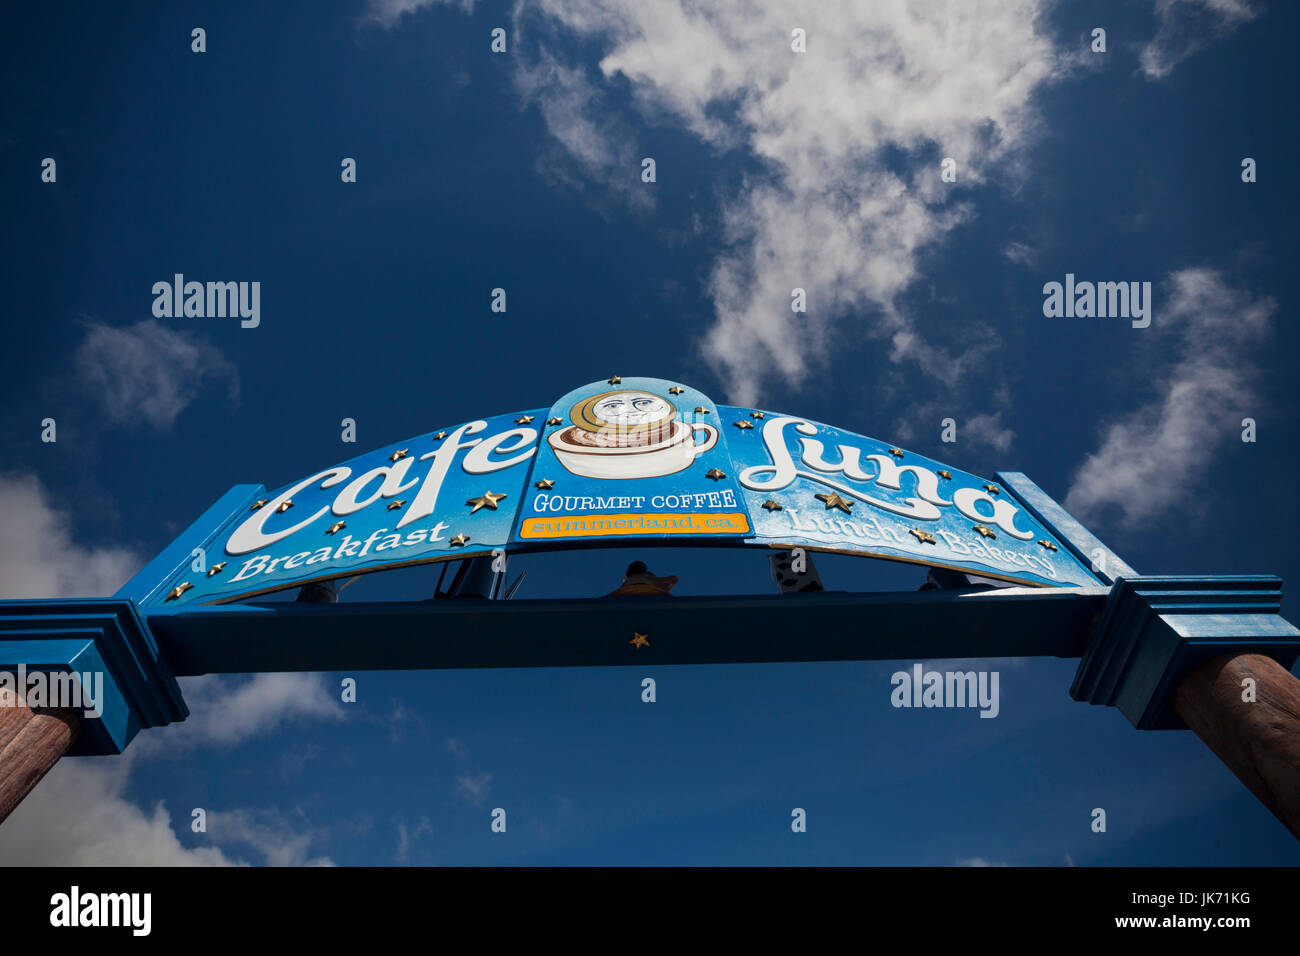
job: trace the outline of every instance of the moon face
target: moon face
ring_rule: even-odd
[[[674,409],[666,400],[653,394],[642,392],[626,392],[607,396],[594,404],[591,411],[594,417],[604,423],[621,428],[626,428],[642,425],[649,425],[661,422],[672,416]]]

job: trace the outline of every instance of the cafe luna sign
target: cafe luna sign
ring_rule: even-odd
[[[445,425],[318,471],[261,496],[200,544],[206,560],[177,569],[150,598],[176,605],[224,603],[321,580],[497,550],[512,552],[652,539],[710,544],[823,550],[939,566],[1033,586],[1096,585],[1100,579],[1000,485],[881,441],[767,409],[718,405],[688,385],[658,379],[617,377],[574,390],[549,407]]]
[[[1071,694],[1078,700],[1117,707],[1140,729],[1194,728],[1298,835],[1300,817],[1269,795],[1300,791],[1300,753],[1268,755],[1300,735],[1300,694],[1287,671],[1300,652],[1300,632],[1280,616],[1281,581],[1272,575],[1141,576],[1020,471],[981,477],[876,438],[767,408],[719,405],[685,382],[616,376],[571,390],[549,406],[451,423],[310,473],[271,491],[259,484],[235,485],[113,597],[0,602],[0,671],[103,676],[98,716],[87,716],[66,734],[41,733],[32,740],[64,742],[23,759],[45,769],[61,754],[119,754],[139,730],[186,717],[177,675],[283,671],[924,659],[1041,655],[1080,659]],[[784,568],[795,554],[820,551],[913,563],[933,570],[921,591],[863,593],[788,590],[772,595],[640,596],[516,600],[498,584],[504,556],[581,548],[661,545],[762,549]],[[333,582],[396,568],[450,562],[458,569],[449,589],[434,585],[426,601],[341,602]],[[1261,717],[1240,713],[1236,690],[1203,668],[1231,666],[1250,673],[1264,700],[1296,700],[1267,719],[1295,725],[1295,734],[1258,737]],[[0,779],[0,820],[44,770]],[[1253,754],[1251,765],[1237,767],[1231,754]],[[267,598],[297,588],[298,601]],[[493,587],[466,586],[488,575]],[[32,722],[62,718],[30,712]]]

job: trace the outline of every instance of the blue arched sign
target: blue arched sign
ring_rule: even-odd
[[[112,597],[0,602],[0,670],[103,675],[103,714],[86,718],[73,753],[119,753],[140,729],[182,719],[186,713],[176,676],[267,671],[729,663],[1046,655],[1082,658],[1071,693],[1078,699],[1117,706],[1140,728],[1181,727],[1169,704],[1173,690],[1190,671],[1226,650],[1267,654],[1289,667],[1300,650],[1300,632],[1280,616],[1281,582],[1273,576],[1140,576],[1023,474],[1003,471],[988,480],[878,440],[768,409],[719,405],[685,383],[617,377],[575,389],[548,407],[446,425],[312,473],[273,491],[254,484],[234,486]],[[920,591],[854,593],[781,588],[781,594],[495,599],[499,589],[464,586],[497,555],[622,543],[827,551],[941,567],[1014,585],[982,589],[961,575],[938,575]],[[466,558],[451,589],[417,601],[339,602],[333,588],[304,588],[296,601],[255,602],[259,594],[393,568]]]
[[[198,573],[192,561],[161,582],[147,600],[175,605],[229,602],[309,582],[477,554],[654,540],[722,546],[799,547],[945,567],[1032,586],[1095,586],[1101,580],[1019,501],[1000,485],[893,445],[796,416],[761,409],[719,405],[688,385],[649,378],[615,378],[575,389],[549,407],[452,424],[326,468],[258,497],[196,546],[206,553]]]

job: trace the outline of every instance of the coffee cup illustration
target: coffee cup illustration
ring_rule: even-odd
[[[686,423],[677,419],[677,411],[672,401],[652,393],[630,388],[601,393],[578,402],[570,411],[571,425],[551,433],[547,440],[561,465],[572,474],[599,479],[626,479],[660,477],[682,471],[717,443],[717,428],[708,423]],[[704,433],[704,441],[697,441],[697,433]]]

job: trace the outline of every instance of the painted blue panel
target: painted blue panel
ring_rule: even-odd
[[[1106,583],[1113,583],[1120,578],[1136,578],[1137,572],[1105,545],[1073,516],[1021,472],[1000,472],[996,473],[998,481],[1038,520],[1051,530],[1096,577]]]
[[[883,442],[809,420],[755,409],[719,406],[719,413],[726,422],[753,422],[754,428],[736,427],[729,436],[731,454],[756,527],[753,543],[797,546],[870,555],[956,569],[1004,580],[1054,586],[1094,586],[1099,579],[1042,523],[995,483]]]
[[[164,589],[155,592],[150,604],[171,607],[232,600],[315,580],[489,551],[508,542],[516,510],[523,493],[530,460],[537,448],[537,411],[505,415],[454,425],[372,451],[268,493],[225,522],[208,553],[206,570],[198,571],[187,564],[168,578]]]
[[[753,527],[745,508],[716,406],[696,389],[655,379],[628,378],[590,384],[566,394],[551,408],[516,534],[517,542],[556,542],[615,538],[742,539]]]
[[[1098,705],[1117,706],[1138,729],[1179,729],[1185,726],[1171,706],[1172,694],[1188,674],[1219,654],[1251,652],[1271,656],[1289,670],[1300,653],[1300,631],[1279,615],[1282,593],[1281,579],[1266,575],[1162,576],[1124,578],[1114,585],[1081,660],[1071,688],[1072,697]]]
[[[1100,580],[1028,505],[991,482],[882,442],[814,422],[761,410],[715,405],[706,395],[684,384],[649,378],[616,378],[575,388],[546,411],[521,412],[454,425],[370,452],[248,501],[249,486],[238,486],[123,590],[157,613],[206,603],[225,603],[313,581],[506,549],[539,550],[650,539],[709,545],[798,546],[939,566],[1036,586],[1092,586]],[[193,547],[207,550],[204,568],[189,563]]]
[[[235,485],[157,556],[112,596],[122,598],[129,598],[142,605],[155,595],[175,575],[184,571],[192,562],[194,549],[211,550],[212,542],[232,517],[243,512],[265,489],[262,485]]]
[[[173,674],[159,655],[158,647],[130,600],[117,598],[0,601],[0,670],[15,671],[20,664],[30,672],[66,671],[91,676],[91,687],[100,686],[101,713],[83,713],[83,728],[70,752],[78,754],[120,753],[141,728],[158,726],[183,719],[188,713]]]

